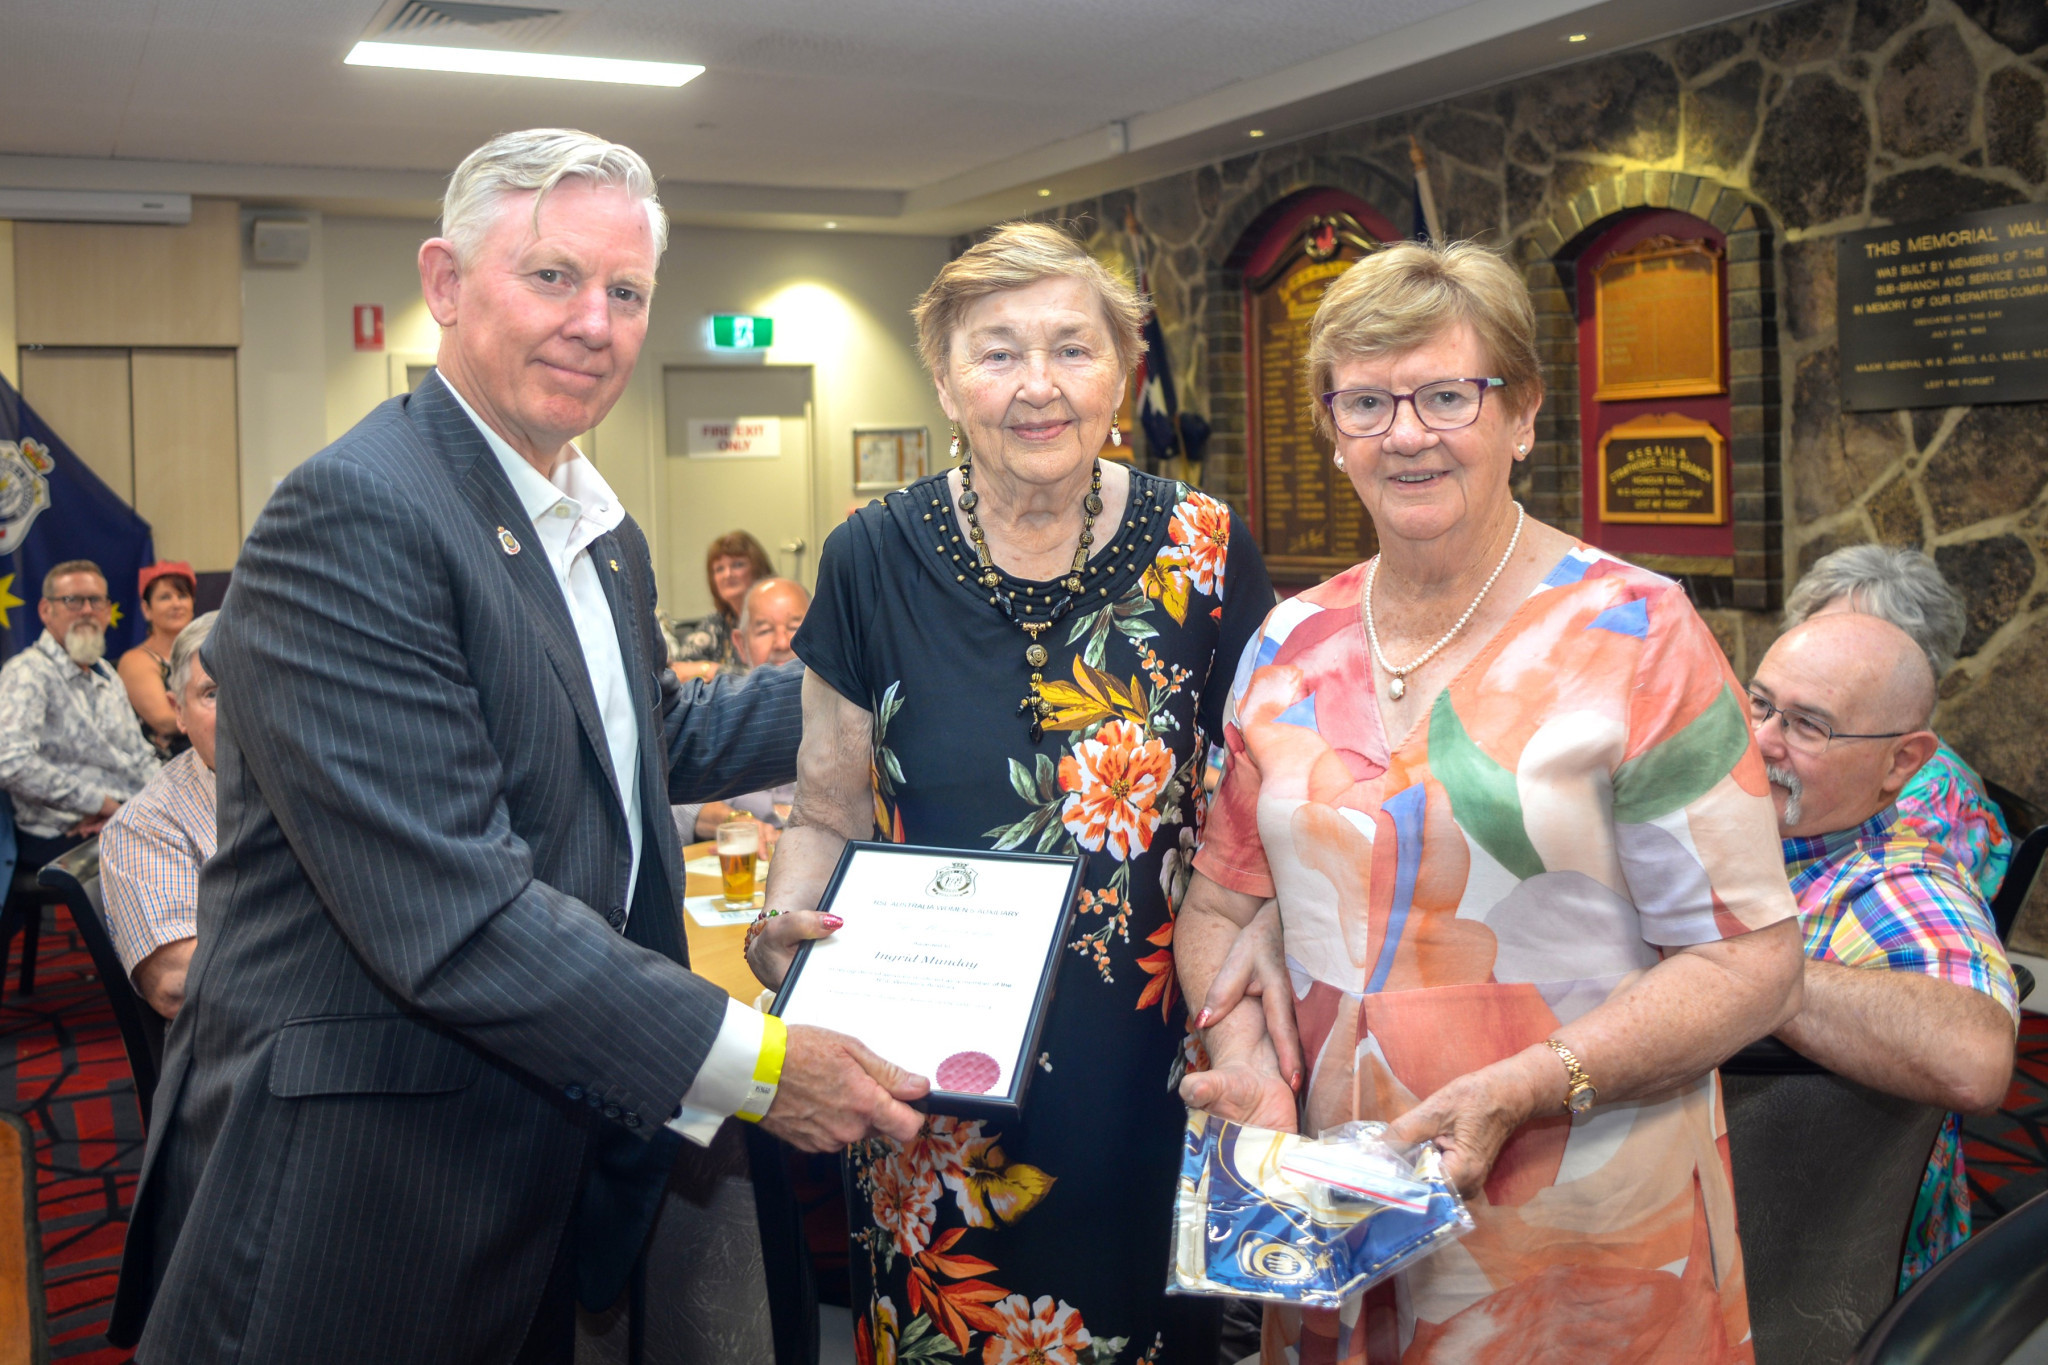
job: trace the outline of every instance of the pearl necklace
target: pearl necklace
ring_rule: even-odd
[[[1472,617],[1508,563],[1516,548],[1525,518],[1525,510],[1517,503],[1517,516],[1514,530],[1504,554],[1471,603],[1448,631],[1424,652],[1407,665],[1397,667],[1388,662],[1381,650],[1373,614],[1373,590],[1380,558],[1376,555],[1368,569],[1363,600],[1363,612],[1372,654],[1380,667],[1392,676],[1388,695],[1395,701],[1402,700],[1406,691],[1405,676],[1425,664],[1455,638]]]

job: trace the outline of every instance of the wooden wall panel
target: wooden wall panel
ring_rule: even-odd
[[[235,354],[228,352],[138,350],[132,356],[133,418],[136,450],[133,506],[151,523],[158,558],[187,560],[200,573],[232,570],[241,539]]]
[[[132,436],[129,355],[126,350],[25,350],[20,353],[23,398],[50,427],[115,493],[132,504],[135,484]]]
[[[54,346],[146,346],[235,347],[241,343],[241,255],[237,204],[222,200],[194,200],[192,222],[182,227],[137,225],[19,222],[15,225],[16,330],[19,344]]]

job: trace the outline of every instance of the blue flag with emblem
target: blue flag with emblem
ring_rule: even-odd
[[[1168,350],[1156,307],[1148,309],[1141,331],[1147,349],[1138,366],[1138,421],[1145,434],[1149,455],[1156,461],[1183,456],[1180,439],[1178,406]],[[1141,240],[1131,224],[1126,224],[1139,291],[1149,296],[1149,279]]]
[[[114,605],[106,650],[110,659],[143,640],[146,628],[140,613],[137,590],[140,570],[155,560],[151,526],[91,471],[4,379],[0,377],[0,652],[10,655],[33,644],[43,630],[37,611],[43,576],[55,565],[73,559],[90,559],[104,571]]]

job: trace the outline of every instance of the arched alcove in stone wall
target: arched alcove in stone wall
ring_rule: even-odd
[[[1199,242],[1203,255],[1203,286],[1198,321],[1211,435],[1204,459],[1203,484],[1206,489],[1223,497],[1242,514],[1248,514],[1248,412],[1243,269],[1246,257],[1266,226],[1304,196],[1331,189],[1363,201],[1386,220],[1398,225],[1409,211],[1409,189],[1364,159],[1314,154],[1275,168],[1244,185],[1232,204],[1212,217]]]
[[[1581,250],[1618,218],[1641,209],[1675,209],[1708,221],[1727,235],[1731,501],[1736,556],[1730,601],[1714,604],[1769,611],[1780,604],[1784,589],[1779,360],[1777,346],[1773,222],[1767,210],[1739,189],[1702,176],[1664,171],[1631,171],[1582,189],[1550,217],[1521,233],[1513,244],[1536,307],[1546,398],[1537,424],[1537,445],[1530,458],[1526,495],[1531,513],[1576,535],[1581,531],[1582,447],[1579,417],[1578,313],[1575,262]]]

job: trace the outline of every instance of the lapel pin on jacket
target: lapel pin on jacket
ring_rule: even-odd
[[[609,563],[611,570],[615,573],[620,571],[619,562],[615,559],[610,559]]]
[[[503,526],[498,526],[497,531],[497,537],[506,555],[517,555],[520,551],[520,544],[510,531]]]

